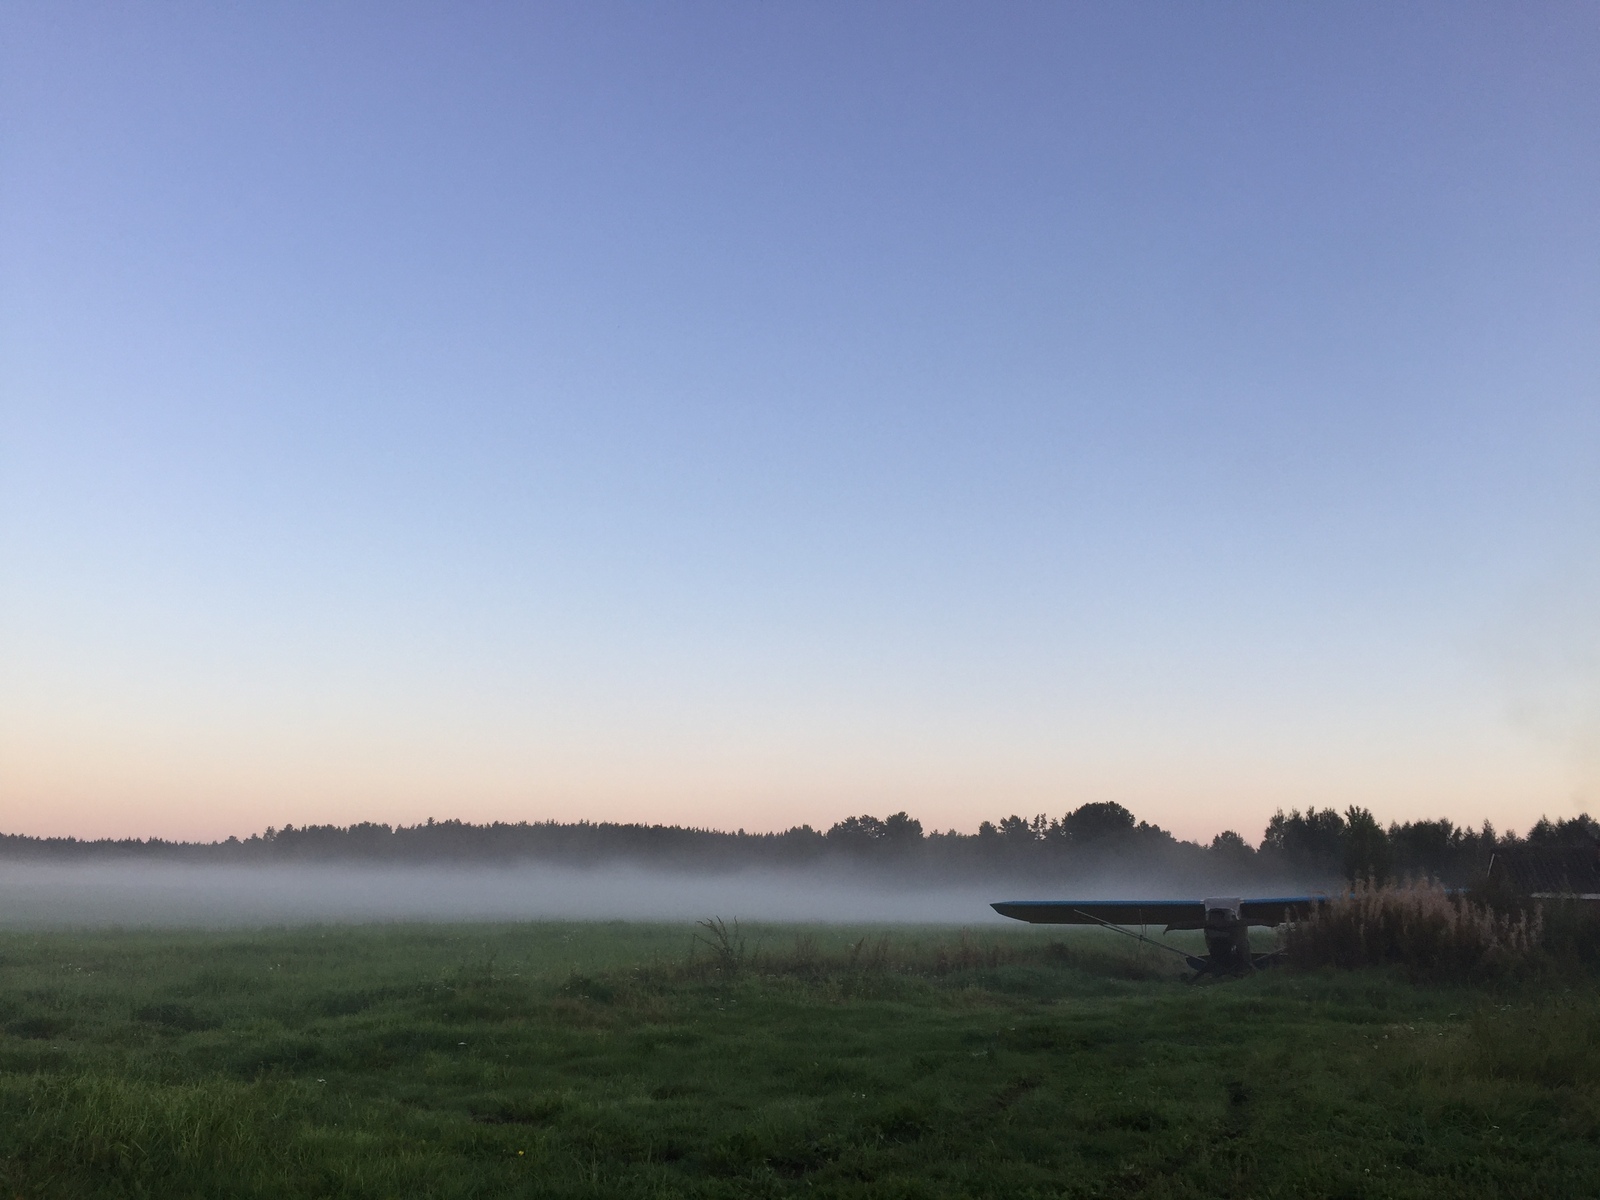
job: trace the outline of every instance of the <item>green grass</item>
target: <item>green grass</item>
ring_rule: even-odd
[[[1588,983],[1527,983],[1490,990],[1416,986],[1386,972],[1274,973],[1223,985],[1186,986],[1165,959],[1096,931],[1061,933],[751,929],[720,958],[687,927],[632,924],[354,927],[257,932],[0,933],[0,1196],[476,1197],[481,1196],[941,1196],[1536,1197],[1600,1195],[1600,990]]]

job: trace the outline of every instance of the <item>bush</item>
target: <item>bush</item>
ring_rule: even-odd
[[[1512,973],[1533,963],[1538,955],[1543,931],[1540,912],[1499,913],[1488,905],[1430,882],[1378,887],[1362,881],[1350,893],[1318,905],[1309,917],[1287,927],[1286,949],[1290,962],[1304,968],[1331,966],[1346,968],[1394,964],[1424,976],[1457,978]]]

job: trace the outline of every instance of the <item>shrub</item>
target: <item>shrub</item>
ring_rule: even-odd
[[[1506,974],[1533,963],[1541,943],[1542,919],[1538,912],[1498,913],[1490,906],[1431,882],[1381,887],[1360,881],[1351,892],[1318,905],[1309,917],[1287,927],[1286,948],[1290,962],[1301,967],[1334,966],[1344,968],[1396,964],[1423,976],[1448,977]]]

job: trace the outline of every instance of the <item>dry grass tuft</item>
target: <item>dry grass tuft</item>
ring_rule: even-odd
[[[1328,966],[1351,968],[1381,965],[1400,965],[1419,975],[1460,978],[1514,973],[1534,963],[1540,948],[1543,921],[1537,911],[1516,915],[1500,914],[1485,904],[1431,882],[1382,886],[1359,883],[1351,893],[1320,905],[1308,919],[1292,924],[1287,931],[1287,954],[1293,965],[1309,968]]]

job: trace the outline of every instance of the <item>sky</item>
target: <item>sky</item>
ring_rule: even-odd
[[[289,822],[594,819],[771,829],[904,809],[941,830],[1110,799],[1188,838],[1234,827],[1253,839],[1278,807],[1367,805],[1384,821],[1440,816],[1505,828],[1600,808],[1600,7],[1593,4],[351,3],[12,3],[0,8],[0,830],[81,836],[226,837]]]

